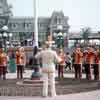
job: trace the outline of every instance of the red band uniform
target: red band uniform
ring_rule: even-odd
[[[7,66],[7,57],[6,53],[3,52],[1,48],[0,50],[0,77],[3,76],[3,79],[6,79]]]
[[[86,79],[91,80],[91,65],[93,65],[94,61],[94,52],[92,48],[88,48],[87,52],[84,53],[84,64],[86,76]]]
[[[99,74],[100,74],[99,70],[100,58],[100,50],[98,48],[95,52],[95,56],[94,61],[95,62],[93,67],[94,69],[94,78],[95,80],[99,80]]]
[[[83,54],[80,50],[80,48],[76,48],[75,52],[73,54],[74,59],[74,63],[75,75],[76,80],[77,79],[81,79],[82,77],[82,61],[83,57],[82,59],[83,55]]]
[[[17,70],[17,76],[18,80],[20,77],[22,80],[23,76],[23,71],[26,61],[25,53],[21,51],[21,47],[16,53],[16,58]]]
[[[58,65],[58,76],[59,78],[63,78],[64,76],[64,72],[65,60],[65,56],[62,50],[60,50],[60,52],[58,56],[61,58],[61,61]]]

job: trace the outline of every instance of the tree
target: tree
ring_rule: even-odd
[[[83,28],[81,29],[83,30],[81,30],[84,41],[84,46],[85,48],[88,44],[88,37],[91,32],[91,28],[87,27]]]

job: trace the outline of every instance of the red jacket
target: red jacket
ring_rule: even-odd
[[[24,53],[16,52],[16,64],[19,65],[25,65],[25,61],[26,63],[25,58],[25,54]]]
[[[65,55],[64,54],[60,54],[59,56],[61,59],[60,65],[65,65]]]
[[[97,52],[96,50],[95,55],[95,63],[98,64],[99,64],[100,60],[100,52]]]
[[[92,52],[88,52],[84,55],[84,59],[85,63],[89,64],[93,64],[94,62],[94,53]]]
[[[75,64],[81,64],[83,60],[82,57],[83,57],[83,53],[81,51],[79,52],[75,52],[73,53],[74,61]]]
[[[7,55],[4,53],[0,53],[0,66],[6,66],[7,64]]]

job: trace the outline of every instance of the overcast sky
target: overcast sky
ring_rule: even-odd
[[[64,15],[69,17],[69,19],[68,23],[69,23],[71,28],[69,29],[72,31],[78,31],[81,29],[79,28],[86,27],[91,27],[93,31],[94,30],[98,30],[97,31],[99,30],[100,32],[100,11],[99,13],[100,7],[100,0],[35,0],[38,1],[38,15],[41,16],[45,16],[50,17],[53,11],[60,11],[60,10],[64,12]],[[35,15],[33,13],[33,0],[8,0],[8,3],[11,4],[12,4],[13,8],[12,7],[13,15],[16,16],[31,16]]]

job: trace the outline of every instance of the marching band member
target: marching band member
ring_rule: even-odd
[[[74,63],[75,75],[76,80],[77,79],[81,79],[82,77],[82,60],[83,54],[80,49],[79,47],[77,48],[76,48],[75,52],[73,54],[74,59]]]
[[[23,76],[23,70],[26,63],[26,58],[25,54],[24,49],[23,47],[20,47],[16,53],[16,57],[17,71],[17,76],[18,80],[20,77],[22,80]]]
[[[60,57],[62,61],[58,64],[58,76],[59,78],[63,78],[64,76],[64,72],[65,60],[65,54],[64,54],[62,49],[60,49],[58,56]]]
[[[92,75],[91,70],[91,65],[93,65],[94,61],[94,51],[92,47],[88,47],[86,52],[84,54],[84,64],[86,75],[86,79],[91,80],[91,73]]]
[[[93,67],[94,69],[94,78],[95,80],[99,80],[99,74],[100,74],[99,70],[100,58],[100,51],[98,47],[96,47],[95,55],[94,62],[95,62]]]
[[[6,79],[7,66],[7,57],[6,53],[3,52],[2,48],[0,48],[0,78],[2,74],[3,75],[3,79]]]

